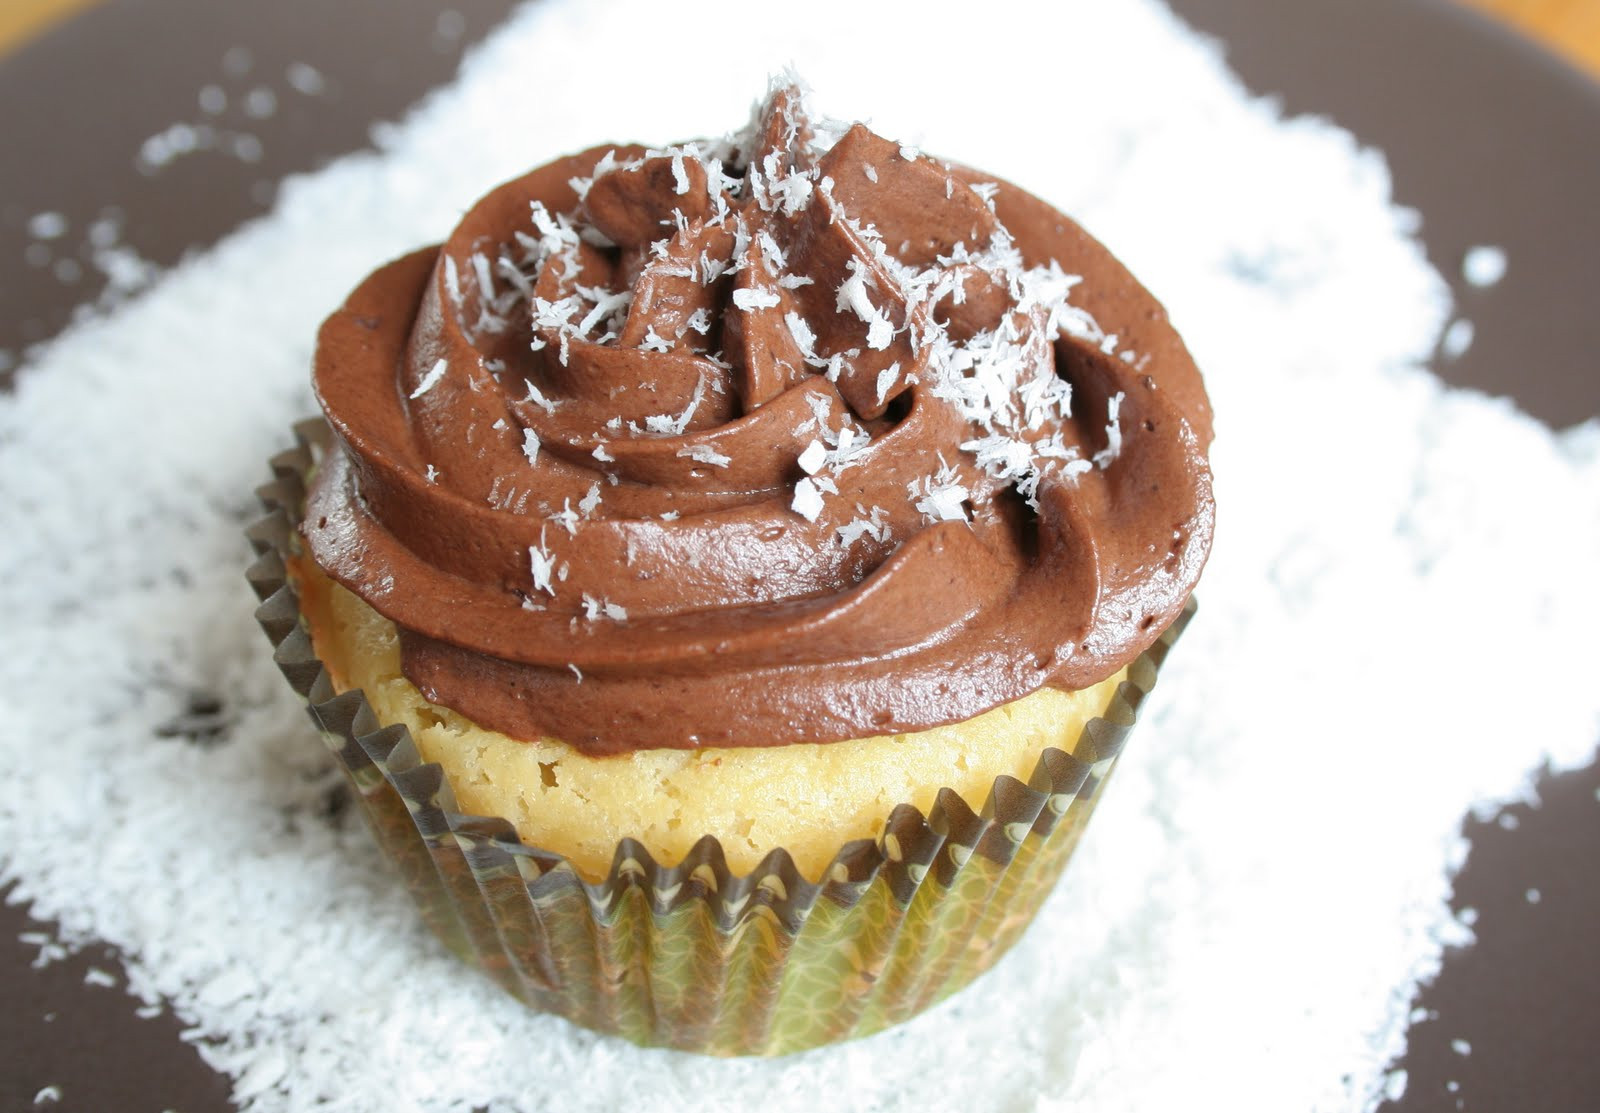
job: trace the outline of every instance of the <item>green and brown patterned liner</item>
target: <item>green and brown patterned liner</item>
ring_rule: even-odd
[[[296,426],[297,447],[272,459],[275,480],[257,491],[269,514],[247,531],[259,557],[247,573],[259,597],[258,620],[275,647],[275,659],[340,761],[376,837],[400,869],[428,924],[450,948],[530,1006],[632,1041],[718,1055],[777,1055],[865,1035],[908,1019],[959,989],[992,965],[1019,938],[1069,859],[1162,662],[1193,613],[1193,604],[1130,669],[1105,716],[1089,720],[1075,754],[1046,748],[1027,784],[1002,775],[978,814],[946,788],[927,817],[908,804],[895,808],[880,839],[846,842],[818,884],[803,878],[784,849],[773,850],[748,876],[732,874],[716,839],[707,835],[676,865],[661,865],[636,841],[623,839],[604,881],[586,882],[563,856],[523,844],[507,820],[461,814],[440,765],[423,763],[405,726],[380,724],[361,691],[337,693],[313,649],[285,563],[303,507],[306,480],[331,437],[321,418]]]

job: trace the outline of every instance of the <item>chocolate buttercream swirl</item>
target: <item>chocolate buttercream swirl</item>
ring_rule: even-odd
[[[446,242],[381,268],[323,325],[315,363],[316,390],[342,447],[321,466],[303,527],[314,560],[400,628],[404,672],[429,698],[514,737],[554,735],[588,752],[824,741],[921,728],[964,719],[1050,684],[1076,689],[1108,676],[1149,646],[1180,610],[1200,574],[1212,533],[1209,408],[1197,371],[1158,303],[1095,240],[1034,196],[852,126],[836,137],[810,121],[794,88],[778,88],[739,136],[660,150],[604,146],[548,165],[495,190],[469,211]]]

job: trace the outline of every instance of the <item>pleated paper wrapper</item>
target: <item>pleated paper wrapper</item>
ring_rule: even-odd
[[[247,531],[258,555],[248,575],[261,601],[256,618],[274,644],[276,661],[338,760],[377,840],[398,867],[427,924],[452,951],[530,1006],[631,1041],[717,1055],[778,1055],[869,1034],[912,1017],[959,989],[996,962],[1020,936],[1066,866],[1166,655],[1193,613],[1193,604],[1129,670],[1105,714],[1089,721],[1073,753],[1046,748],[1028,782],[998,777],[981,812],[974,813],[955,791],[941,790],[929,815],[903,803],[891,813],[879,839],[845,842],[819,882],[806,880],[783,849],[773,850],[748,876],[731,873],[716,838],[703,837],[680,863],[663,866],[631,838],[620,841],[604,880],[586,881],[565,857],[525,844],[506,819],[462,814],[441,766],[423,762],[407,728],[380,722],[360,690],[337,692],[313,648],[285,562],[295,549],[307,478],[331,439],[321,418],[296,426],[297,447],[272,459],[275,480],[258,491],[268,515]]]

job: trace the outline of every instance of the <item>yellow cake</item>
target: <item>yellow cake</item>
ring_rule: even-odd
[[[464,716],[429,702],[402,673],[395,625],[314,567],[300,564],[299,592],[318,655],[326,663],[339,691],[360,687],[383,723],[405,723],[425,760],[442,765],[459,805],[471,814],[506,817],[526,843],[564,855],[587,877],[597,880],[609,871],[618,841],[635,837],[663,864],[675,863],[705,834],[719,839],[731,870],[747,874],[773,849],[786,848],[803,876],[817,880],[846,841],[878,837],[891,810],[903,802],[929,813],[940,788],[952,788],[977,812],[998,777],[1006,774],[1026,783],[1046,746],[1072,752],[1088,719],[1104,713],[1126,670],[1078,692],[1046,688],[960,723],[897,735],[758,748],[643,749],[624,756],[592,757],[553,738],[522,741],[476,725]]]

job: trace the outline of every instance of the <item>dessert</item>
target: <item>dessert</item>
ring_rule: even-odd
[[[813,120],[794,86],[778,84],[740,135],[657,150],[607,145],[552,163],[489,193],[443,243],[382,267],[323,325],[314,379],[332,434],[284,547],[293,599],[323,673],[312,710],[346,758],[379,832],[427,849],[396,849],[442,933],[529,1001],[633,1038],[716,1051],[778,1051],[882,1027],[958,986],[1005,950],[1060,868],[1199,576],[1211,539],[1210,410],[1195,367],[1159,305],[1096,241],[1031,194],[872,134]],[[691,954],[669,993],[646,959],[682,945]],[[652,942],[622,959],[589,937],[615,931]],[[803,985],[838,1003],[829,1021],[797,1006]],[[759,987],[757,1013],[735,1004],[728,978]],[[717,924],[710,943],[680,920],[691,905]],[[624,930],[619,909],[647,888],[649,908]],[[581,931],[550,922],[578,912],[581,893],[593,918]],[[643,979],[649,1001],[620,1005],[621,986]],[[829,954],[850,939],[851,970]]]

